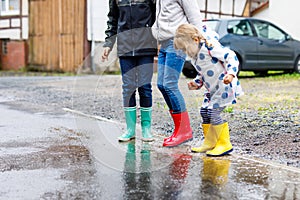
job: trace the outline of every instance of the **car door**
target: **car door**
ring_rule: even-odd
[[[228,34],[223,37],[220,41],[222,45],[227,46],[238,54],[242,59],[242,69],[245,70],[251,70],[251,69],[256,67],[257,63],[258,52],[257,49],[257,39],[254,34],[254,32],[251,26],[251,25],[247,19],[234,19],[236,20],[231,20],[227,21],[227,25],[226,26]]]
[[[257,48],[258,52],[258,67],[267,67],[267,69],[281,69],[285,66],[292,66],[293,64],[294,50],[289,46],[289,42],[287,40],[287,34],[280,29],[274,25],[268,22],[259,20],[251,20],[254,28],[257,34],[258,40],[258,44]]]

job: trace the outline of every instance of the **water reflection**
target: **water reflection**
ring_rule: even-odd
[[[202,177],[202,181],[207,181],[213,183],[213,185],[217,186],[221,186],[225,185],[228,181],[228,174],[231,163],[231,161],[227,159],[217,159],[209,157],[204,157],[202,158],[203,162]]]
[[[124,171],[122,175],[124,185],[121,189],[123,199],[300,199],[299,182],[299,173],[286,170],[273,166],[267,165],[263,163],[255,162],[241,158],[237,159],[232,156],[223,157],[219,158],[203,156],[196,157],[187,153],[170,151],[158,155],[155,150],[151,150],[148,143],[137,144],[133,141],[126,144],[127,151],[126,154],[126,159],[124,163]],[[167,162],[168,164],[160,168],[155,168],[161,163]]]
[[[171,156],[173,159],[173,161],[166,172],[166,173],[163,184],[163,193],[160,197],[160,198],[165,199],[181,199],[182,197],[182,193],[184,190],[186,183],[186,179],[188,174],[192,156],[187,154],[181,153],[177,153],[179,154],[172,154]]]
[[[176,189],[180,189],[185,180],[186,177],[188,173],[188,171],[192,156],[187,154],[176,154],[171,156],[175,157],[174,158],[174,162],[172,163],[170,173],[173,179],[174,180],[175,180],[177,184],[175,186],[178,188]]]
[[[142,143],[142,147],[140,152],[136,152],[135,141],[130,141],[127,145],[126,159],[124,165],[123,180],[124,178],[124,199],[132,199],[134,196],[134,199],[152,199],[151,184],[151,175],[150,170],[151,166],[150,151],[148,143]],[[137,155],[140,155],[140,158],[137,158]]]

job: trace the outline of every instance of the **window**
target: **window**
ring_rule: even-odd
[[[1,16],[6,15],[15,15],[20,14],[20,0],[1,0],[1,7],[0,14]]]
[[[258,35],[258,37],[274,40],[280,41],[284,41],[286,37],[286,36],[281,30],[274,26],[266,22],[255,21],[254,24],[255,29]]]
[[[250,25],[248,21],[244,20],[234,20],[236,21],[232,21],[228,22],[228,26],[227,29],[228,33],[232,33],[232,34],[248,36],[253,36],[253,33]]]
[[[2,40],[2,53],[3,55],[7,55],[8,51],[7,48],[7,44],[8,40],[4,40],[6,39]]]

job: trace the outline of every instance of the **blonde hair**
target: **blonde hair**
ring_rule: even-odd
[[[203,41],[209,46],[211,46],[212,45],[208,43],[206,39],[197,28],[197,27],[191,24],[182,24],[177,28],[174,39],[174,48],[177,49],[185,50],[185,46],[186,47],[193,41],[197,38],[200,40],[198,41]]]

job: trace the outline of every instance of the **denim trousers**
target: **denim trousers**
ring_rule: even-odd
[[[120,57],[119,60],[121,69],[122,79],[122,84],[123,106],[126,107],[136,107],[136,90],[138,90],[139,95],[140,107],[152,107],[152,87],[151,83],[153,74],[153,66],[154,56],[129,56],[127,57]]]
[[[172,110],[174,114],[184,112],[186,111],[185,101],[179,89],[178,84],[179,78],[182,71],[185,60],[186,55],[181,51],[175,50],[173,44],[173,40],[168,40],[161,43],[161,45],[158,57],[158,75],[157,86],[164,98],[170,110]]]

